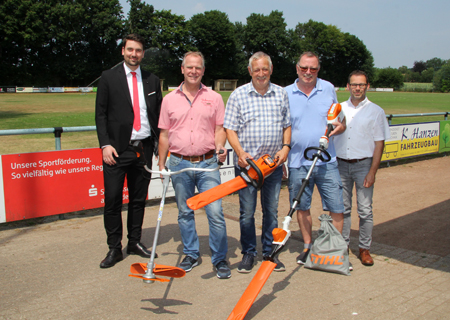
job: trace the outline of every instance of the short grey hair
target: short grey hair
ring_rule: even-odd
[[[320,69],[320,60],[319,56],[315,53],[311,51],[305,51],[307,52],[303,52],[300,56],[298,60],[297,65],[299,65],[300,61],[303,56],[312,57],[313,57],[317,58],[318,62],[318,66]]]
[[[255,53],[250,57],[248,66],[252,72],[252,63],[253,61],[258,60],[262,58],[266,58],[269,63],[269,69],[273,68],[272,67],[272,63],[271,59],[269,55],[261,51]]]
[[[205,68],[205,61],[204,57],[202,53],[198,51],[188,51],[190,52],[186,52],[183,57],[182,64],[183,68],[185,66],[185,62],[186,58],[190,55],[194,55],[202,58],[202,67]]]

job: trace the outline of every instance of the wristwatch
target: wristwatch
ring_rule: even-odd
[[[290,149],[291,149],[291,145],[289,144],[283,144],[282,147],[286,146]]]

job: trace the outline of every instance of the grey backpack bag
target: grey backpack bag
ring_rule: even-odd
[[[305,264],[306,269],[307,268],[331,272],[347,275],[350,275],[349,268],[348,248],[346,243],[339,231],[333,226],[331,217],[327,214],[323,214],[318,218],[321,222],[320,228],[318,231],[318,236],[314,242],[312,248]]]

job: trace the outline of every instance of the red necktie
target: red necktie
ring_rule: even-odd
[[[131,73],[133,77],[133,101],[134,121],[133,126],[136,131],[139,131],[141,127],[140,115],[139,96],[136,72],[131,72]]]

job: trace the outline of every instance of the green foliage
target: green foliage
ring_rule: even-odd
[[[194,15],[188,23],[188,27],[191,37],[193,46],[204,55],[207,68],[203,81],[206,85],[213,85],[215,79],[230,79],[234,77],[237,66],[236,55],[237,52],[234,25],[229,21],[228,14],[215,10],[203,13]]]
[[[431,59],[430,59],[426,61],[426,66],[428,70],[428,68],[432,68],[436,71],[438,71],[446,62],[446,61],[436,57]]]
[[[2,22],[0,44],[2,57],[0,65],[0,71],[4,84],[45,86],[50,85],[87,85],[86,79],[95,79],[106,66],[111,66],[116,60],[117,40],[122,31],[122,11],[118,0],[96,1],[78,0],[74,1],[62,0],[39,1],[27,0],[5,0],[0,9],[0,18]]]
[[[366,72],[371,79],[374,73],[373,66],[373,56],[367,49],[363,42],[355,36],[348,33],[343,33],[335,26],[310,20],[306,23],[298,23],[294,31],[298,45],[300,53],[304,51],[312,51],[318,54],[321,61],[320,77],[331,82],[336,86],[346,86],[348,75],[355,70],[362,70]]]
[[[450,92],[450,61],[449,61],[441,67],[439,71],[435,73],[433,80],[434,88],[435,91],[440,92]]]
[[[396,90],[403,86],[404,78],[401,72],[397,69],[392,68],[388,67],[390,68],[376,69],[374,80],[371,82],[373,88],[393,88]]]
[[[176,85],[180,84],[183,78],[180,70],[182,58],[185,52],[195,49],[190,45],[189,32],[184,16],[180,15],[172,14],[170,10],[162,10],[160,11],[155,11],[153,17],[154,33],[150,48],[146,50],[142,65],[143,69],[147,70],[154,73],[159,77],[164,80],[165,85]]]
[[[259,51],[263,51],[271,57],[274,68],[271,81],[280,85],[286,85],[293,82],[295,75],[295,56],[299,54],[296,50],[286,29],[286,24],[281,11],[273,11],[268,15],[258,14],[252,13],[247,19],[247,25],[241,27],[242,37],[238,43],[242,45],[242,49],[247,60],[255,53]]]
[[[130,5],[130,9],[128,14],[128,18],[125,24],[126,30],[126,34],[135,33],[140,35],[145,38],[147,42],[145,46],[146,48],[148,44],[151,44],[151,40],[154,35],[154,7],[141,2],[141,0],[127,0]]]

